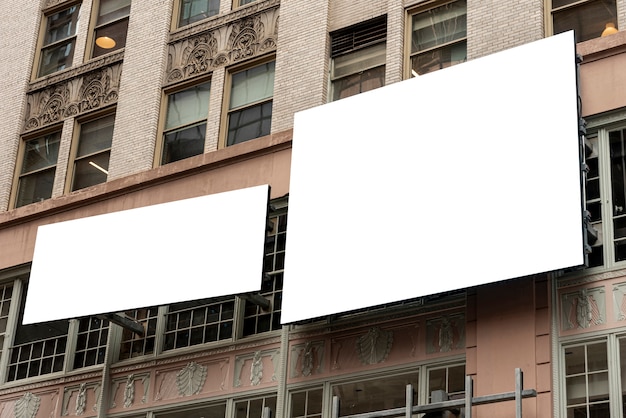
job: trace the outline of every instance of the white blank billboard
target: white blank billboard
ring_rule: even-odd
[[[41,226],[38,229],[23,321],[24,324],[121,311],[128,309],[255,291],[261,288],[265,236],[266,232],[269,185],[255,187]]]
[[[577,99],[574,36],[569,32],[295,114],[290,187],[289,212],[282,314],[282,323],[287,323],[583,264],[580,167],[577,125]]]

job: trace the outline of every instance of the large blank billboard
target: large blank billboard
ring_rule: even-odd
[[[584,264],[574,33],[568,32],[295,114],[290,187],[289,212],[282,314],[283,324],[292,322]]]
[[[267,221],[269,186],[263,185],[244,189],[41,226],[38,229],[23,321],[25,324],[114,312],[130,309],[211,297],[258,291],[262,281],[262,270]]]

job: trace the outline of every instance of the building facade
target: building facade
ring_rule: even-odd
[[[623,417],[626,413],[626,253],[624,224],[626,201],[626,71],[626,0],[520,0],[515,2],[402,0],[363,1],[249,0],[27,0],[18,5],[0,3],[7,16],[1,25],[0,106],[0,230],[0,417],[259,417],[266,406],[275,417],[330,417],[333,396],[340,397],[340,416],[404,406],[406,384],[414,385],[414,404],[429,404],[433,391],[444,390],[451,399],[464,398],[466,374],[473,378],[475,397],[515,390],[514,369],[524,370],[524,387],[536,389],[536,396],[522,401],[525,417]],[[587,203],[595,233],[588,268],[521,278],[334,316],[301,324],[281,325],[280,318],[288,214],[289,172],[294,113],[540,39],[574,28],[580,64],[581,111],[586,120]],[[139,308],[122,313],[144,327],[143,337],[102,317],[77,318],[34,325],[21,325],[37,226],[259,185],[271,184],[271,225],[267,235],[261,296],[270,302],[268,307],[243,294]],[[506,402],[473,407],[475,416],[515,416],[514,404]],[[91,283],[87,271],[83,287],[69,290],[87,299],[98,297],[98,289],[107,283]],[[541,153],[541,127],[528,123],[530,139]],[[177,281],[155,284],[144,292],[164,292]],[[154,228],[174,228],[176,219],[168,219]],[[328,251],[335,251],[331,230],[328,234]],[[489,129],[489,114],[479,129]],[[55,310],[53,294],[46,309]]]

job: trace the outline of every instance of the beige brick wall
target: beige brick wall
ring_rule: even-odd
[[[0,29],[0,51],[2,58],[0,68],[0,91],[2,95],[0,102],[0,155],[0,211],[7,210],[14,174],[16,161],[26,104],[25,92],[29,81],[36,44],[41,13],[39,1],[21,1],[18,8],[14,2],[1,2],[0,7],[4,17]]]
[[[329,31],[333,31],[386,14],[388,11],[388,3],[393,4],[401,4],[395,0],[381,0],[377,1],[365,0],[331,0],[329,14]]]
[[[108,179],[111,180],[152,168],[158,126],[161,95],[161,86],[167,60],[166,47],[169,34],[173,0],[154,0],[149,2],[141,1],[134,1],[131,7],[128,33],[124,56],[124,61],[118,101]]]
[[[468,0],[468,31],[467,35],[468,39],[467,46],[468,59],[476,58],[544,38],[544,0],[519,0],[508,2],[504,2],[496,0]]]
[[[281,3],[279,31],[277,50],[274,95],[272,117],[272,132],[279,132],[293,127],[293,113],[299,111],[325,103],[326,99],[328,66],[328,0],[316,2],[308,0],[288,0]]]

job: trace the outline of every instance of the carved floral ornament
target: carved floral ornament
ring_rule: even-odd
[[[169,45],[168,54],[168,62],[166,72],[166,83],[169,84],[185,80],[240,61],[262,55],[276,50],[279,14],[279,8],[271,8],[211,30],[180,40]]]
[[[117,101],[121,72],[121,63],[112,65],[54,85],[48,88],[28,94],[27,99],[27,107],[24,130],[30,131],[63,121],[64,119],[113,104]]]

